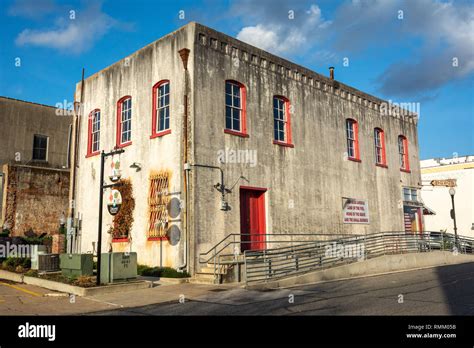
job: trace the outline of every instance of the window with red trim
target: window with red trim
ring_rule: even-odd
[[[385,166],[386,164],[385,140],[384,131],[380,128],[375,128],[374,131],[374,136],[375,156],[375,160],[377,165]]]
[[[358,122],[353,119],[346,119],[346,130],[347,148],[348,158],[351,160],[360,160],[359,151],[358,127]]]
[[[273,108],[274,130],[274,143],[291,144],[291,130],[290,107],[290,103],[288,99],[284,97],[280,96],[274,96],[273,101]]]
[[[152,136],[157,136],[161,135],[168,134],[170,130],[170,84],[169,80],[162,80],[156,84],[153,88],[153,104],[152,127]]]
[[[244,85],[236,81],[227,80],[225,87],[225,132],[238,135],[246,135],[246,91]]]
[[[101,114],[100,109],[96,109],[91,111],[88,118],[88,135],[87,152],[87,156],[92,156],[98,154],[100,150],[100,136]]]
[[[117,147],[125,146],[131,144],[132,126],[132,100],[130,96],[125,96],[120,99],[117,103]]]
[[[398,138],[399,159],[400,163],[400,169],[402,170],[409,171],[409,167],[408,146],[408,142],[406,137],[402,135],[401,134]]]

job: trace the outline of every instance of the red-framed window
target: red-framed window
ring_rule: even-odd
[[[399,155],[400,169],[403,171],[410,171],[409,159],[408,152],[408,141],[406,137],[402,135],[401,134],[398,138],[398,149]]]
[[[231,80],[226,80],[225,85],[225,132],[231,134],[248,137],[246,126],[246,89],[244,85],[239,82]]]
[[[87,149],[87,153],[86,157],[93,156],[99,154],[100,150],[100,137],[101,117],[101,113],[100,109],[95,109],[90,112],[88,119],[88,136]]]
[[[131,96],[123,96],[117,103],[117,136],[116,143],[117,147],[123,147],[132,144],[131,135],[132,137],[132,100]]]
[[[380,128],[375,128],[374,131],[374,139],[375,157],[375,161],[376,165],[382,166],[386,166],[386,159],[385,140],[385,136],[384,131]]]
[[[155,84],[152,91],[153,99],[153,104],[152,108],[153,112],[152,117],[152,138],[160,136],[171,133],[170,124],[170,80],[162,80]]]
[[[356,120],[352,119],[346,119],[346,131],[347,149],[348,159],[351,160],[360,161],[359,143],[358,130],[358,124]]]
[[[289,100],[285,97],[279,96],[273,96],[273,112],[274,138],[273,143],[275,144],[293,147],[291,135],[291,123],[290,108],[290,104]]]

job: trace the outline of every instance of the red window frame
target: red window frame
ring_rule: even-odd
[[[170,81],[166,79],[158,82],[153,86],[152,91],[152,133],[150,138],[154,138],[163,136],[171,133],[171,125],[166,129],[157,131],[158,125],[158,104],[157,100],[159,88],[163,85],[167,83],[170,87]],[[168,106],[168,110],[170,110],[171,97]],[[171,90],[170,89],[169,94],[170,94]]]
[[[359,140],[358,129],[358,123],[355,119],[349,118],[348,117],[345,121],[346,125],[345,129],[346,131],[346,142],[347,156],[349,160],[353,161],[360,162]],[[353,134],[353,138],[350,137],[349,128],[350,125],[352,133]],[[351,156],[350,151],[351,147],[350,144],[352,144],[353,152],[353,156]]]
[[[398,140],[398,148],[400,165],[400,169],[401,171],[410,172],[410,168],[408,150],[408,142],[407,138],[403,135],[399,135]]]
[[[241,83],[237,81],[233,80],[225,80],[225,84],[224,91],[226,97],[226,92],[227,83],[231,83],[231,84],[239,86],[240,94],[240,132],[229,128],[224,123],[224,132],[230,134],[243,137],[250,137],[247,133],[246,114],[246,86]],[[224,122],[226,123],[226,117],[227,119],[226,112],[227,106],[226,98],[224,100],[225,109],[224,114],[225,115]],[[233,107],[232,104],[228,106]]]
[[[121,141],[122,129],[122,106],[123,102],[130,98],[131,101],[132,97],[130,95],[126,95],[121,98],[117,101],[117,113],[116,120],[117,124],[116,129],[116,148],[120,148],[128,146],[132,144],[132,141],[130,140],[126,142],[122,143]],[[132,122],[133,113],[130,119]]]
[[[291,119],[290,110],[290,102],[288,98],[279,95],[275,95],[272,100],[273,104],[273,128],[274,126],[273,144],[290,147],[294,147],[294,144],[292,142]],[[284,132],[285,140],[283,141],[275,139],[275,123],[277,120],[275,117],[275,100],[283,101],[284,105],[284,120],[283,118],[284,126]]]
[[[375,158],[375,162],[377,166],[385,167],[386,168],[387,167],[386,160],[385,136],[383,129],[379,128],[375,128],[374,131],[374,142]],[[379,162],[379,158],[380,156],[380,160]]]
[[[99,154],[100,153],[100,124],[98,132],[99,136],[99,148],[95,151],[92,150],[93,144],[93,129],[94,117],[95,119],[97,113],[99,113],[99,117],[101,118],[101,112],[100,109],[96,108],[89,113],[88,120],[88,131],[87,152],[86,157],[91,157]],[[99,123],[103,120],[100,119]]]

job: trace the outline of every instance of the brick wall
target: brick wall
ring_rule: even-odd
[[[12,236],[22,236],[26,231],[31,230],[38,234],[45,232],[49,234],[58,234],[59,222],[62,212],[67,214],[68,204],[69,178],[69,170],[61,170],[19,165],[4,165],[3,170],[6,175],[4,194],[6,195],[3,210],[4,221],[11,226]]]

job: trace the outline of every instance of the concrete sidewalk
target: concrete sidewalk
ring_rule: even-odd
[[[102,294],[94,296],[79,297],[46,289],[34,285],[22,284],[4,280],[0,280],[0,315],[71,315],[90,314],[94,312],[126,308],[140,307],[151,305],[193,300],[222,289],[233,289],[239,286],[233,285],[209,285],[185,283],[181,284],[158,285],[154,287],[123,292]]]

